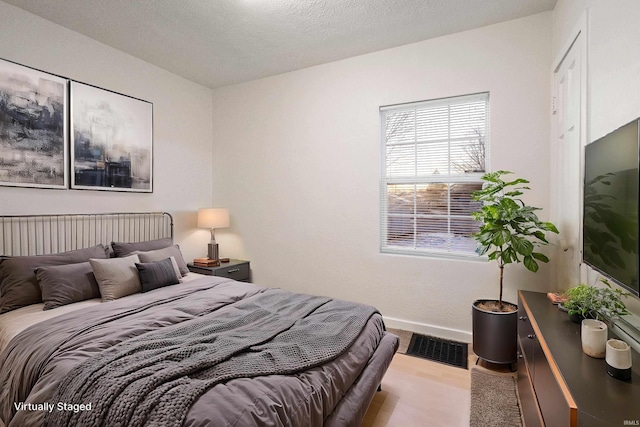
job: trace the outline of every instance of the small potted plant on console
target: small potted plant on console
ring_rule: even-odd
[[[488,259],[497,263],[499,270],[499,295],[497,300],[491,299],[476,300],[473,304],[472,318],[473,324],[473,350],[479,358],[492,363],[509,364],[516,362],[517,344],[517,305],[503,300],[503,285],[504,269],[507,264],[522,262],[528,271],[537,272],[539,267],[538,262],[549,262],[548,257],[535,249],[548,243],[545,232],[559,233],[557,229],[552,223],[539,220],[535,212],[541,209],[527,205],[519,198],[527,190],[529,181],[521,178],[507,180],[503,179],[512,172],[500,170],[482,176],[484,184],[482,189],[472,194],[473,199],[483,203],[481,210],[473,213],[474,219],[480,222],[480,231],[474,234],[477,245],[476,252],[480,255],[487,255]]]
[[[607,279],[601,277],[600,281],[607,287],[590,286],[582,283],[568,289],[565,293],[568,300],[562,303],[562,307],[567,310],[570,320],[576,323],[580,323],[584,319],[611,320],[617,317],[629,314],[622,299],[631,294],[620,289],[613,289]]]

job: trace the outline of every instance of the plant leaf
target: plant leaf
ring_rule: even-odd
[[[534,248],[532,243],[522,237],[512,236],[510,241],[513,248],[520,254],[524,256],[531,256]]]
[[[549,262],[549,258],[545,255],[541,253],[533,252],[535,253],[532,253],[533,258],[534,258],[539,261],[546,263]]]
[[[523,262],[525,266],[529,271],[536,272],[538,271],[538,265],[532,256],[525,256]]]
[[[546,230],[554,233],[558,235],[559,231],[556,227],[555,225],[550,222],[544,222],[542,226],[540,227]]]

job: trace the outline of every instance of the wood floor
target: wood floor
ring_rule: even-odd
[[[469,425],[470,405],[470,371],[402,354],[396,354],[382,382],[382,391],[376,393],[363,422],[362,427],[381,427],[385,426],[420,427],[456,427]],[[476,355],[469,355],[469,367],[476,361]]]

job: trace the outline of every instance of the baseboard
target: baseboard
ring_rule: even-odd
[[[431,325],[383,316],[385,324],[388,328],[400,329],[435,337],[443,338],[460,342],[472,343],[472,336],[471,332]]]

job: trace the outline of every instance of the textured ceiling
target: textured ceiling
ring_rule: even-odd
[[[557,0],[3,0],[6,2],[201,84],[212,88],[255,79],[470,29],[534,14],[553,9]]]

